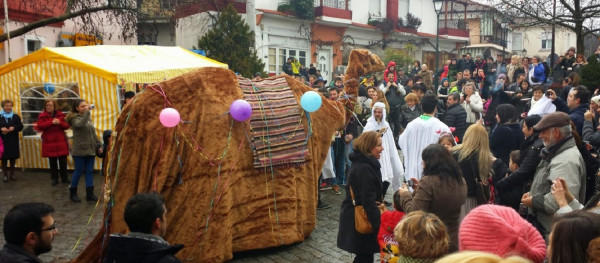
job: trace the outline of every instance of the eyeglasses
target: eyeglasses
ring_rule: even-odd
[[[57,229],[58,228],[54,225],[51,225],[53,226],[43,229],[41,229],[41,232],[48,231],[53,231]]]

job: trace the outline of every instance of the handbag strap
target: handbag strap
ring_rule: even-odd
[[[349,184],[348,186],[350,190],[350,193],[352,201],[353,206],[357,206],[356,205],[354,194],[351,186]]]

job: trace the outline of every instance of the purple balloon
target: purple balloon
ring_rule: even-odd
[[[252,113],[252,109],[250,104],[247,101],[243,100],[235,100],[231,105],[229,110],[232,117],[236,120],[241,122],[246,120],[250,117]]]

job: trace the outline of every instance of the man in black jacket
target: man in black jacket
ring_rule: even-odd
[[[126,205],[124,215],[124,219],[130,231],[129,235],[111,234],[108,243],[107,254],[104,263],[177,263],[181,262],[174,255],[183,248],[183,245],[171,245],[162,238],[166,235],[167,223],[166,215],[167,211],[164,200],[158,193],[141,193],[135,195],[129,199]]]
[[[15,206],[6,214],[3,227],[4,235],[6,243],[0,253],[0,263],[39,263],[43,262],[37,257],[41,254],[51,251],[54,237],[58,234],[58,230],[54,224],[54,220],[51,214],[54,212],[54,208],[44,203],[23,203]]]
[[[442,120],[448,127],[454,127],[453,135],[455,135],[459,140],[461,142],[468,126],[467,121],[466,123],[467,114],[464,108],[460,104],[460,94],[457,92],[453,92],[447,96],[447,110]]]

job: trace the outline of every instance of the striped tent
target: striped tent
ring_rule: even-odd
[[[69,100],[81,98],[96,106],[91,115],[97,134],[102,141],[102,130],[114,129],[120,109],[123,92],[145,84],[153,83],[174,77],[201,67],[218,67],[227,68],[227,65],[210,59],[179,47],[137,46],[118,46],[100,45],[96,46],[49,48],[44,48],[0,67],[0,100],[9,99],[14,102],[14,111],[22,116],[25,127],[21,137],[21,157],[16,164],[21,168],[49,168],[47,159],[41,157],[41,143],[40,134],[36,130],[37,115],[42,111],[44,100],[48,98],[57,99],[61,111],[70,107]],[[100,162],[97,160],[95,169],[100,169]],[[72,168],[72,159],[68,163]]]

